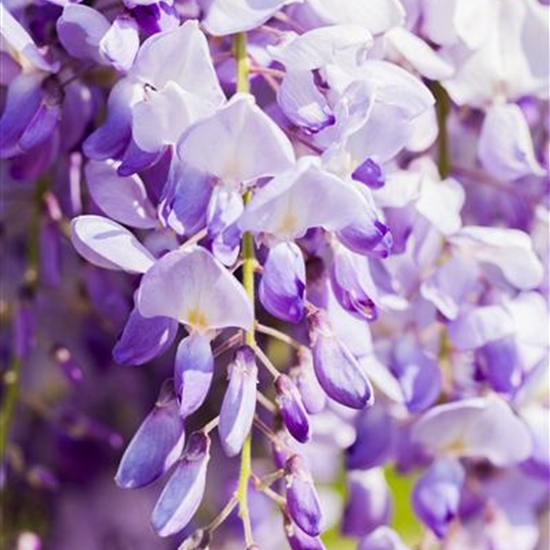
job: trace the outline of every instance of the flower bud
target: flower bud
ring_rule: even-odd
[[[382,468],[374,468],[365,471],[359,470],[351,471],[348,475],[348,498],[344,513],[342,528],[342,533],[348,536],[361,537],[366,535],[376,528],[389,523],[391,506],[389,488],[386,482]]]
[[[173,396],[170,400],[157,403],[151,413],[147,416],[130,442],[121,460],[115,479],[116,484],[123,488],[135,488],[142,487],[151,483],[161,476],[174,464],[181,454],[184,444],[185,436],[183,420],[179,413],[179,407],[176,399]]]
[[[283,320],[296,323],[302,320],[304,312],[305,274],[305,265],[301,250],[294,243],[280,243],[271,249],[264,267],[264,272],[259,287],[259,297],[262,304],[271,314]]]
[[[373,403],[373,389],[368,379],[355,358],[348,349],[336,336],[324,314],[320,312],[309,317],[310,323],[310,336],[312,344],[314,370],[320,384],[328,396],[345,406],[356,409],[360,409],[369,406]]]
[[[198,529],[183,541],[180,545],[177,550],[208,550],[210,546],[211,536],[209,531],[201,529]]]
[[[292,550],[326,550],[325,546],[319,537],[313,537],[304,532],[296,525],[289,520],[285,520],[285,533],[289,544]]]
[[[174,371],[174,381],[176,392],[180,400],[180,413],[184,419],[197,410],[205,400],[211,385],[214,368],[214,360],[208,336],[197,333],[192,333],[181,341],[177,350]]]
[[[436,460],[417,482],[413,491],[412,499],[414,511],[418,516],[439,538],[443,538],[447,532],[448,524],[457,516],[460,498],[465,476],[464,469],[456,459],[441,457]]]
[[[205,486],[207,466],[210,456],[210,438],[203,432],[194,432],[191,436],[186,450],[160,496],[152,513],[152,524],[160,536],[165,537],[181,531],[189,522],[198,508],[203,497]]]
[[[320,501],[314,486],[312,478],[303,458],[298,455],[294,455],[287,460],[286,467],[286,483],[287,505],[288,511],[292,519],[304,532],[313,537],[319,535],[321,531],[322,513]]]
[[[285,425],[292,436],[301,443],[308,441],[310,437],[310,427],[306,411],[303,404],[301,397],[296,387],[292,381],[287,375],[281,374],[275,381],[276,400],[280,408],[282,417]]]
[[[222,446],[226,454],[231,457],[239,453],[252,425],[256,402],[256,393],[258,369],[255,363],[255,355],[253,349],[247,346],[243,346],[237,350],[234,361],[229,367],[230,372],[229,376],[230,380],[222,404],[218,430]]]
[[[290,375],[297,387],[302,399],[306,411],[310,414],[316,414],[320,412],[325,408],[327,399],[325,394],[316,377],[314,372],[312,354],[308,348],[302,347],[298,353],[298,365],[291,369]]]

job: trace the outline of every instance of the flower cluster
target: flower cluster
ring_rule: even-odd
[[[316,550],[353,547],[363,550],[443,549],[448,550],[536,550],[547,545],[549,481],[548,203],[549,193],[548,61],[549,7],[535,0],[155,0],[4,2],[0,4],[2,109],[0,144],[6,281],[0,319],[8,329],[0,344],[8,365],[4,377],[0,454],[6,487],[18,476],[55,491],[67,476],[41,467],[32,475],[15,443],[33,437],[32,422],[15,417],[15,406],[27,406],[71,441],[85,438],[118,449],[122,439],[111,427],[133,396],[149,409],[130,415],[134,428],[113,476],[120,489],[139,489],[163,478],[163,490],[155,492],[150,521],[159,537],[174,536],[171,547],[150,538],[143,548],[224,548]],[[53,534],[55,548],[140,548],[139,541],[104,542],[75,543],[61,523]],[[53,363],[72,389],[40,393],[49,369]],[[153,364],[145,376],[132,369],[121,380],[104,348],[120,366]],[[404,504],[417,517],[411,531],[392,519]],[[24,531],[16,549],[41,548],[38,536]],[[82,374],[95,362],[105,373],[94,383]],[[87,385],[95,400],[83,399],[79,410],[78,392]],[[142,509],[132,512],[134,523],[148,524]],[[399,492],[394,485],[405,478],[409,489]]]

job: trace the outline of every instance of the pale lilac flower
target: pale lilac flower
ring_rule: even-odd
[[[457,456],[484,457],[495,465],[504,467],[515,465],[527,459],[532,451],[532,441],[526,426],[501,398],[493,395],[486,398],[474,398],[436,406],[424,414],[413,427],[412,438],[432,452]]]
[[[178,532],[184,528],[192,518],[201,502],[205,487],[207,466],[210,458],[210,438],[202,432],[194,432],[190,437],[187,446],[172,475],[165,486],[153,511],[152,518],[153,525],[160,536],[168,536]]]
[[[219,431],[222,447],[227,455],[231,457],[239,453],[252,425],[256,404],[256,398],[258,370],[255,361],[254,350],[245,346],[236,351],[235,358],[229,367],[229,383],[221,406],[220,415]]]

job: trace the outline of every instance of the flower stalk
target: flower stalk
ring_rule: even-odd
[[[246,438],[241,453],[241,462],[239,479],[236,497],[239,505],[239,515],[243,523],[246,545],[250,546],[254,543],[249,512],[247,495],[249,480],[252,474],[251,465],[251,438],[250,433]],[[249,63],[247,53],[247,38],[245,33],[241,32],[234,36],[234,52],[237,66],[236,87],[237,93],[248,93],[250,89],[249,82]],[[255,259],[253,238],[251,232],[244,232],[242,239],[243,263],[243,286],[251,301],[254,312],[254,279]],[[254,349],[255,345],[255,336],[254,329],[245,332],[245,342]],[[244,203],[247,204],[250,200],[252,194],[250,190],[244,194]]]

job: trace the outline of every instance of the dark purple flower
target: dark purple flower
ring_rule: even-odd
[[[305,272],[305,265],[302,253],[298,246],[292,243],[280,243],[270,250],[259,287],[259,297],[264,307],[273,315],[283,320],[296,323],[302,320],[304,314]]]
[[[361,409],[373,404],[374,397],[372,387],[366,375],[355,358],[344,344],[336,336],[324,314],[319,312],[309,317],[313,357],[313,364],[318,381],[329,397],[350,408]]]
[[[183,449],[185,437],[184,423],[179,413],[179,408],[177,400],[168,396],[161,396],[154,408],[144,420],[130,442],[121,460],[115,479],[116,483],[123,488],[130,489],[142,487],[151,483],[164,474],[179,458]]]
[[[385,177],[381,167],[372,158],[368,158],[354,170],[352,174],[353,179],[362,183],[372,189],[378,189],[384,186],[385,182]]]
[[[276,394],[276,400],[280,408],[282,417],[286,427],[292,436],[301,443],[305,443],[310,437],[310,427],[308,417],[298,389],[287,375],[281,374],[274,382]]]
[[[313,480],[303,458],[298,455],[293,455],[286,461],[286,481],[287,503],[288,512],[293,520],[304,532],[313,537],[321,534],[322,512],[320,501],[313,483]]]

